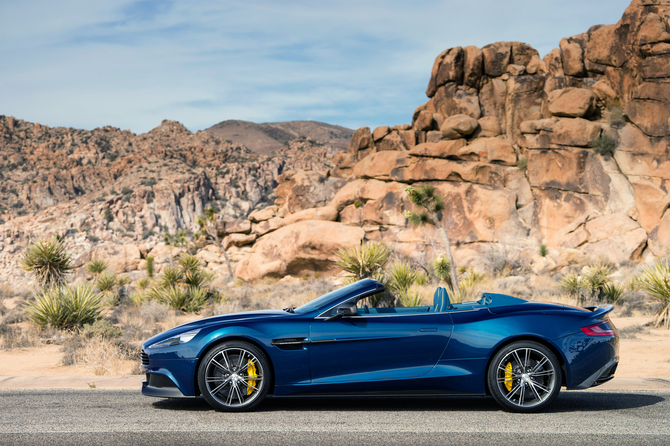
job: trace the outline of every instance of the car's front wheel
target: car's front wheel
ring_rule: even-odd
[[[217,410],[228,411],[246,411],[254,408],[261,403],[268,392],[271,379],[271,372],[269,363],[264,353],[257,347],[252,344],[241,341],[227,341],[215,347],[207,353],[201,362],[198,371],[198,384],[201,392],[206,401]]]
[[[557,397],[560,391],[562,373],[559,361],[550,349],[539,343],[530,341],[520,341],[509,344],[501,349],[493,358],[487,372],[488,387],[493,398],[506,410],[514,412],[534,412],[544,409]]]

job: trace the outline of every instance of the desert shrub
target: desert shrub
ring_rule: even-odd
[[[592,146],[595,152],[605,157],[612,157],[614,154],[617,146],[617,142],[614,138],[607,134],[603,132],[600,136],[592,141]]]
[[[96,276],[102,274],[108,267],[108,263],[101,259],[92,260],[86,264],[86,271]]]
[[[592,297],[601,297],[604,286],[611,282],[610,276],[612,271],[611,267],[602,263],[598,263],[587,268],[584,274],[583,279],[586,289],[590,292]]]
[[[451,264],[447,258],[440,253],[433,262],[433,269],[436,277],[440,280],[450,284]]]
[[[147,275],[149,278],[153,278],[154,274],[154,257],[152,256],[147,256],[146,259],[146,269]]]
[[[95,281],[95,287],[102,293],[110,293],[114,288],[117,284],[117,277],[114,273],[110,272],[105,272],[98,277]]]
[[[183,280],[183,273],[180,268],[174,267],[165,267],[162,272],[161,275],[158,279],[158,286],[161,288],[169,288],[174,287],[178,284]]]
[[[139,355],[138,351],[126,342],[99,337],[93,337],[88,339],[76,336],[67,341],[63,349],[65,354],[61,362],[65,365],[87,366],[92,368],[95,375],[114,375],[123,374],[128,372],[128,360],[136,360]]]
[[[139,313],[143,320],[154,323],[162,321],[166,319],[170,314],[170,310],[168,306],[160,302],[156,301],[144,301],[139,307]]]
[[[561,278],[559,282],[559,286],[561,290],[570,295],[576,297],[582,294],[586,289],[586,287],[581,278],[578,274],[574,273],[568,273]]]
[[[418,275],[418,271],[416,271],[408,261],[400,261],[393,264],[388,272],[388,283],[390,290],[391,290],[399,294],[407,293],[410,287],[417,281]]]
[[[366,278],[374,278],[383,275],[383,271],[387,264],[393,251],[391,247],[381,242],[366,242],[361,245],[340,250],[336,253],[338,258],[337,263],[338,267],[350,274],[352,281],[356,281]]]
[[[10,349],[32,347],[39,345],[39,338],[33,334],[27,332],[20,327],[16,326],[9,326],[3,321],[0,325],[0,347],[3,349]]]
[[[22,256],[19,261],[20,268],[30,273],[39,287],[43,289],[62,286],[66,283],[68,277],[72,272],[74,268],[72,260],[66,251],[64,241],[58,237],[53,237],[49,239],[38,239],[31,242]]]
[[[655,327],[659,327],[670,328],[670,261],[666,259],[657,261],[652,265],[643,267],[642,272],[636,279],[636,285],[647,294],[651,297],[658,300],[661,304],[654,317],[653,323]]]
[[[117,285],[121,287],[125,286],[129,284],[131,280],[129,276],[127,275],[120,275],[118,276],[117,277]]]
[[[528,158],[524,156],[520,156],[517,162],[517,166],[520,170],[525,171],[527,170],[528,164]]]
[[[421,306],[423,303],[423,296],[419,289],[415,287],[410,287],[412,288],[405,289],[399,292],[399,296],[398,299],[400,304],[404,307],[412,307]]]
[[[94,337],[99,337],[108,339],[122,336],[123,332],[120,328],[113,326],[107,319],[100,319],[90,324],[84,324],[80,332],[81,336],[86,339],[90,339]]]
[[[201,288],[193,287],[184,287],[176,285],[164,288],[154,287],[150,292],[152,297],[159,302],[163,303],[174,309],[184,312],[192,312],[197,313],[204,307],[207,302],[207,292]]]
[[[104,220],[108,223],[109,223],[113,221],[113,215],[110,209],[108,208],[106,208],[104,212]]]
[[[611,282],[607,282],[602,288],[602,292],[606,302],[613,304],[617,304],[624,296],[624,287],[620,285],[617,285]]]
[[[417,276],[415,281],[416,285],[423,286],[427,285],[430,281],[429,275],[424,271],[418,271]]]
[[[35,301],[26,304],[25,311],[30,321],[43,329],[49,327],[60,329],[76,329],[88,323],[92,323],[100,318],[102,306],[100,293],[96,293],[87,285],[77,285],[58,288],[49,288],[35,296]]]
[[[23,307],[18,306],[10,310],[5,313],[2,320],[4,324],[14,324],[26,321],[28,320],[28,318]]]
[[[201,268],[199,259],[190,254],[186,253],[180,256],[177,261],[177,266],[164,268],[155,285],[148,292],[149,297],[180,311],[198,313],[204,307],[208,300],[220,300],[220,294],[209,287],[214,275]]]
[[[546,257],[548,254],[548,249],[546,244],[543,243],[539,245],[539,250],[538,252],[541,257]]]
[[[136,282],[136,286],[141,290],[145,290],[150,285],[151,281],[147,278],[141,278]]]
[[[362,199],[358,198],[356,198],[353,204],[355,208],[359,208],[363,206],[364,205],[364,201]]]

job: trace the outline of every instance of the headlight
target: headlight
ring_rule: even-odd
[[[188,342],[194,338],[201,329],[196,329],[176,335],[162,341],[152,344],[147,348],[159,348],[179,345]]]

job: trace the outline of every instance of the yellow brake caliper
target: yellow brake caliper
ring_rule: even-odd
[[[247,367],[247,373],[249,386],[247,386],[247,395],[251,395],[254,389],[250,386],[256,386],[256,382],[253,378],[257,377],[257,370],[255,364],[250,360],[248,360]]]
[[[512,377],[513,375],[513,371],[511,362],[508,362],[505,368],[505,373],[504,371],[505,379],[504,384],[508,391],[511,391],[513,387],[513,381]]]

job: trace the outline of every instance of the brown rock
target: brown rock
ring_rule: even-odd
[[[263,237],[254,246],[254,253],[243,259],[236,268],[236,276],[245,281],[249,281],[268,276],[273,277],[282,277],[289,275],[299,276],[307,273],[322,272],[334,272],[338,249],[359,245],[364,237],[365,233],[362,229],[335,222],[323,221],[302,221],[282,228]]]
[[[662,54],[664,55],[651,56],[644,59],[642,66],[642,73],[645,80],[656,79],[661,79],[670,77],[670,54]]]
[[[468,87],[478,88],[482,76],[483,68],[483,58],[482,51],[475,46],[468,46],[463,49],[465,57],[464,64],[464,73],[463,84]]]
[[[464,52],[461,47],[457,47],[448,50],[447,54],[443,58],[437,73],[436,82],[437,88],[449,82],[454,82],[458,84],[463,84],[464,62]]]
[[[538,149],[561,148],[562,146],[581,147],[587,147],[591,146],[593,141],[600,136],[602,129],[599,125],[581,118],[554,118],[535,121],[540,129],[539,134],[526,134],[518,143],[523,147],[531,149]],[[524,127],[532,126],[532,123],[527,123]]]
[[[374,153],[360,161],[356,165],[353,170],[353,174],[358,178],[366,178],[389,179],[393,170],[401,167],[405,167],[409,165],[408,157],[408,153],[404,151],[386,151]]]
[[[621,170],[621,172],[628,176],[632,175],[637,176],[655,177],[665,179],[670,179],[670,159],[666,156],[660,157],[649,154],[623,151],[615,151],[615,159]]]
[[[479,101],[476,90],[458,86],[454,83],[450,83],[438,89],[432,100],[433,101],[437,112],[446,117],[458,114],[465,114],[475,119],[479,119],[481,115],[481,110],[479,105]]]
[[[538,74],[546,73],[548,71],[546,65],[542,59],[538,55],[534,55],[531,60],[526,67],[526,72],[531,75]]]
[[[348,148],[348,152],[351,153],[356,154],[359,150],[364,149],[372,145],[372,138],[369,127],[361,127],[355,131],[349,144]]]
[[[456,154],[465,159],[478,160],[478,161],[498,163],[513,165],[517,163],[517,157],[513,147],[509,140],[502,138],[478,138],[468,145],[460,149]]]
[[[443,136],[441,132],[439,131],[428,131],[430,132],[426,132],[425,142],[430,143],[436,143],[442,140]]]
[[[436,92],[437,89],[436,78],[440,65],[445,55],[449,52],[449,48],[438,55],[435,60],[431,72],[431,77],[426,91],[426,95],[430,98],[432,98]]]
[[[480,128],[480,131],[475,135],[478,137],[494,137],[498,136],[502,134],[501,126],[498,120],[495,116],[484,116],[478,120]]]
[[[572,117],[577,117],[582,118],[590,115],[594,112],[596,103],[596,95],[591,91],[586,89],[574,88],[567,88],[553,91],[548,95],[549,109],[550,113],[555,116]]]
[[[411,183],[425,181],[445,181],[468,182],[498,187],[504,186],[504,171],[501,166],[485,164],[474,162],[447,160],[434,158],[412,157],[408,168],[396,169],[391,176],[393,180]]]
[[[629,25],[621,23],[620,24],[603,26],[596,30],[590,33],[590,37],[586,48],[585,59],[585,63],[588,61],[608,66],[620,67],[628,60],[627,47],[629,32]],[[589,69],[587,64],[587,70]]]
[[[656,228],[653,229],[649,234],[648,240],[650,249],[653,254],[658,257],[663,257],[667,255],[667,249],[670,244],[670,212],[666,212]]]
[[[433,113],[427,110],[423,110],[419,112],[419,113],[414,123],[414,128],[418,131],[427,131],[432,129],[433,117]]]
[[[494,79],[484,84],[479,94],[479,101],[481,105],[481,113],[485,116],[489,116],[496,117],[501,126],[501,129],[506,129],[506,111],[507,89],[507,83],[499,79]]]
[[[222,245],[223,249],[228,250],[231,246],[239,247],[253,243],[257,238],[256,234],[231,234],[222,239]]]
[[[548,71],[550,73],[555,76],[563,77],[565,73],[563,68],[562,61],[562,55],[559,49],[555,48],[549,53],[545,56],[543,60]]]
[[[391,132],[391,130],[389,126],[380,126],[376,128],[375,128],[373,132],[372,133],[372,137],[375,142],[381,139]]]
[[[459,150],[466,145],[466,139],[458,139],[456,140],[445,140],[435,143],[428,143],[420,144],[411,149],[409,153],[412,156],[421,156],[439,158],[447,158],[451,156],[457,156]]]
[[[511,59],[512,48],[510,42],[498,42],[482,47],[483,61],[483,65],[485,74],[491,77],[498,77],[503,75],[506,71]]]
[[[583,251],[587,254],[595,257],[606,253],[608,260],[618,263],[628,261],[637,260],[640,256],[647,243],[647,234],[637,223],[624,214],[614,214],[594,218],[586,222],[585,227],[586,231],[590,234],[588,243],[583,247]]]
[[[218,232],[220,236],[223,236],[234,233],[249,233],[251,230],[251,222],[246,219],[237,219],[235,220],[223,221],[218,227]]]
[[[560,47],[562,59],[562,66],[565,74],[571,76],[583,76],[585,73],[583,58],[583,51],[581,45],[577,42],[571,39],[563,38],[560,42]]]
[[[618,131],[619,141],[616,151],[621,151],[639,153],[653,155],[660,157],[666,155],[668,146],[665,138],[655,137],[649,137],[642,132],[639,128],[633,125],[626,124]]]
[[[440,128],[443,136],[450,139],[458,139],[462,137],[471,135],[479,125],[478,121],[467,115],[460,114],[448,117],[444,122]]]
[[[279,207],[285,207],[288,212],[291,213],[304,209],[323,206],[327,204],[331,200],[335,193],[344,183],[342,179],[327,176],[320,172],[305,170],[287,171],[278,177],[278,185],[274,192],[276,197],[275,202]]]
[[[513,77],[507,81],[507,91],[505,115],[505,133],[514,143],[518,142],[520,135],[519,127],[521,122],[532,119],[538,119],[543,117],[542,111],[544,107],[544,101],[545,95],[544,91],[545,81],[545,76],[539,75],[525,76]]]
[[[399,134],[405,147],[409,149],[413,148],[416,144],[416,133],[414,130],[408,129],[407,130],[403,130],[399,131]]]
[[[511,64],[507,66],[507,71],[510,75],[515,76],[519,76],[525,74],[526,70],[525,66],[521,65],[517,65]]]
[[[595,157],[591,150],[575,149],[566,149],[562,150],[528,151],[528,177],[532,187],[552,188],[583,193],[588,193],[595,196],[606,197],[610,192],[610,178],[605,172],[602,165]]]
[[[302,221],[313,220],[336,221],[338,217],[338,212],[336,208],[329,206],[325,206],[323,207],[307,209],[289,215],[283,219],[283,225],[285,226]]]
[[[283,218],[275,217],[269,218],[271,219],[260,221],[259,223],[252,225],[251,234],[259,237],[263,235],[276,230],[285,225]]]
[[[376,180],[372,180],[356,179],[356,180],[346,183],[335,195],[330,204],[333,207],[340,211],[347,206],[352,204],[358,199],[363,201],[376,200],[382,198],[391,193],[401,192],[406,185],[395,182],[388,182]]]
[[[629,119],[644,131],[648,136],[665,136],[670,135],[670,129],[668,125],[668,120],[670,117],[670,84],[666,83],[660,83],[644,82],[632,91],[632,99],[627,102],[625,110]]]
[[[388,134],[376,143],[378,151],[404,151],[408,148],[405,146],[403,138],[400,136],[399,132],[394,130]]]
[[[271,206],[262,209],[255,210],[249,214],[248,218],[252,223],[256,223],[267,220],[275,216],[278,209],[279,208],[275,205]]]
[[[598,99],[599,100],[605,103],[609,103],[613,101],[617,97],[616,93],[608,80],[604,78],[598,81],[591,86],[591,89]]]
[[[526,67],[535,56],[539,57],[538,51],[533,48],[529,45],[525,43],[521,42],[511,42],[512,52],[512,58],[511,60],[514,65],[522,66]]]
[[[560,231],[578,218],[587,215],[596,214],[602,211],[603,204],[600,198],[586,194],[551,188],[533,188],[533,193],[536,199],[538,206],[537,214],[538,224],[542,233],[548,241],[549,246],[561,246],[561,236]]]
[[[670,33],[667,32],[665,23],[663,21],[656,13],[648,13],[638,31],[637,36],[638,45],[651,44],[661,42],[670,42]]]
[[[667,181],[659,178],[647,177],[630,176],[629,179],[635,194],[635,206],[637,213],[637,220],[642,228],[644,228],[650,235],[650,239],[653,238],[651,234],[656,227],[660,225],[663,216],[670,203],[670,197],[667,193]]]

